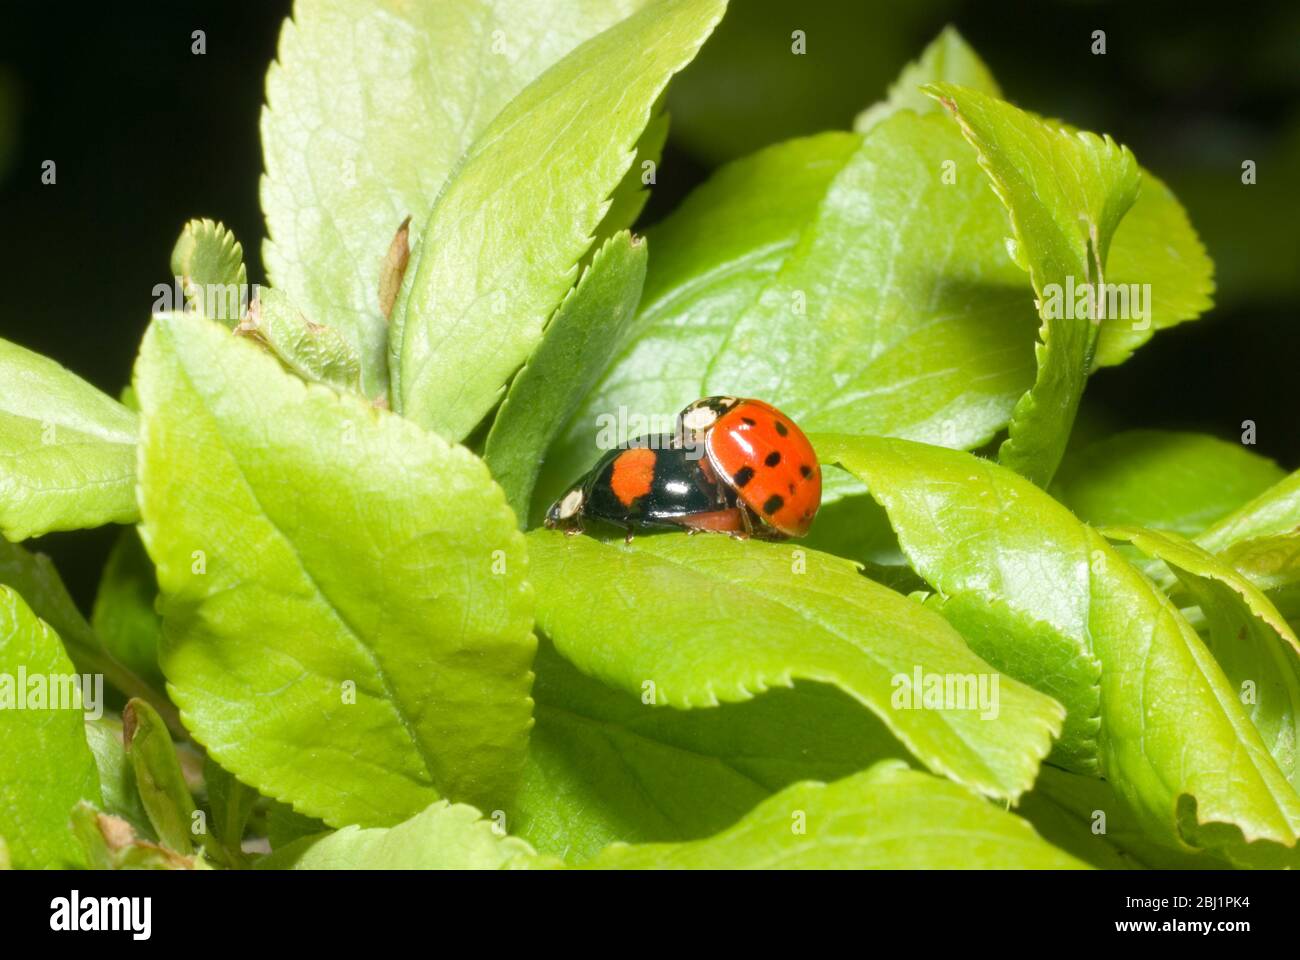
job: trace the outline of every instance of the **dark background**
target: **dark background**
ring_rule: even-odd
[[[643,224],[663,216],[718,163],[784,137],[850,123],[947,22],[953,22],[993,69],[1007,96],[1023,106],[1113,135],[1175,189],[1218,265],[1216,308],[1202,320],[1159,335],[1122,368],[1100,372],[1089,385],[1084,414],[1090,423],[1198,429],[1235,440],[1246,418],[1258,423],[1258,450],[1292,469],[1300,465],[1295,386],[1300,348],[1300,2],[1195,4],[814,0],[734,0],[726,21],[670,95],[674,129]],[[50,355],[113,395],[126,383],[157,283],[168,280],[168,254],[184,221],[197,215],[220,219],[242,240],[251,280],[261,281],[258,123],[264,71],[272,56],[287,0],[11,6],[0,21],[0,336]],[[47,536],[37,545],[54,555],[79,602],[88,603],[113,530]],[[791,30],[806,31],[807,55],[790,55]],[[1257,185],[1240,184],[1242,160],[1258,164]],[[1107,55],[1089,52],[1095,29],[1106,30]],[[41,185],[41,163],[57,162],[57,184]],[[207,54],[190,53],[195,29],[206,31]]]

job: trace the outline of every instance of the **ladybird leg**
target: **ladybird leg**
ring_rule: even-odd
[[[744,530],[737,531],[731,531],[730,535],[733,539],[746,540],[754,536],[753,520],[751,512],[748,507],[742,505],[741,510],[741,517]]]

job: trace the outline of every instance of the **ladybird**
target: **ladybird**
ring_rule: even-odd
[[[709,461],[720,478],[767,528],[782,536],[798,537],[807,534],[821,501],[821,474],[817,457],[809,440],[790,418],[771,405],[756,399],[715,396],[695,401],[684,409],[678,419],[679,442],[686,450],[703,443]]]
[[[544,526],[574,534],[582,532],[585,520],[601,520],[625,527],[629,541],[635,526],[680,527],[692,532],[709,530],[743,535],[753,521],[732,490],[721,482],[701,450],[682,447],[671,434],[639,438],[631,445],[609,452],[548,509]]]

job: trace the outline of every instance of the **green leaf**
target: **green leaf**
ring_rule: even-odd
[[[1006,255],[1007,212],[989,189],[959,131],[930,108],[921,116],[913,108],[887,112],[864,139],[832,133],[770,147],[720,170],[648,236],[654,249],[635,335],[554,447],[538,488],[545,498],[557,494],[595,459],[590,438],[598,417],[615,416],[623,427],[619,439],[655,430],[691,400],[713,393],[744,394],[772,399],[809,429],[898,436],[967,449],[982,446],[1007,425],[1018,400],[1035,384],[1034,330],[1039,324],[1025,276]],[[1146,174],[1136,202],[1115,231],[1105,275],[1116,282],[1161,281],[1151,295],[1151,325],[1143,331],[1127,321],[1104,320],[1095,359],[1102,364],[1119,363],[1154,330],[1194,317],[1209,304],[1211,265],[1176,199],[1154,178]],[[964,77],[994,93],[987,72],[947,56],[961,46],[955,35],[943,35],[926,54],[927,70],[961,66]],[[1052,377],[1067,358],[1063,348],[1052,353]],[[898,96],[906,89],[916,71],[904,71]],[[1068,401],[1073,375],[1060,381]],[[1063,420],[1072,402],[1056,410]]]
[[[322,383],[338,391],[362,394],[360,361],[347,339],[335,329],[312,322],[302,315],[283,293],[274,289],[262,289],[246,321],[236,331],[262,342],[292,372],[307,381]]]
[[[1051,491],[1082,520],[1096,526],[1128,524],[1166,530],[1190,537],[1279,481],[1284,473],[1271,461],[1240,446],[1198,433],[1151,430],[1133,430],[1115,434],[1067,455]]]
[[[153,565],[145,551],[136,530],[130,527],[120,533],[105,565],[95,598],[91,619],[94,634],[110,655],[155,688],[162,689],[164,682],[158,664],[158,649],[161,632],[161,619],[155,609],[158,590]]]
[[[140,797],[133,768],[125,749],[123,726],[120,717],[106,714],[98,719],[87,719],[85,726],[85,736],[98,770],[102,801],[101,808],[106,812],[126,820],[136,832],[152,835],[152,828]]]
[[[538,723],[531,738],[527,769],[507,826],[542,852],[575,862],[591,858],[609,843],[697,840],[727,828],[772,793],[802,779],[834,780],[856,772],[883,758],[907,758],[908,752],[870,711],[834,686],[803,681],[770,690],[751,700],[691,711],[660,707],[585,676],[544,641],[539,648],[534,691]]]
[[[1119,365],[1158,331],[1197,318],[1212,307],[1214,266],[1181,204],[1167,186],[1153,174],[1143,168],[1138,196],[1114,233],[1107,262],[1106,280],[1125,288],[1132,284],[1148,285],[1150,317],[1136,321],[1112,318],[1103,320],[1094,360],[1097,367]]]
[[[835,783],[802,782],[769,799],[735,825],[709,838],[681,844],[613,844],[584,866],[599,869],[752,869],[777,867],[811,869],[1028,868],[1075,869],[1087,866],[1044,842],[1025,821],[983,801],[957,785],[907,768],[901,761],[889,761]],[[501,834],[472,807],[441,802],[391,830],[349,827],[332,834],[301,840],[259,862],[259,868],[334,869],[533,869],[559,866],[559,861],[538,855],[526,842]]]
[[[954,27],[949,25],[927,46],[918,59],[906,65],[889,89],[886,99],[861,112],[854,120],[854,130],[865,133],[893,114],[904,109],[919,113],[927,113],[938,109],[934,100],[920,90],[923,85],[936,82],[948,82],[1001,98],[1002,93],[990,70]]]
[[[652,110],[652,117],[638,140],[634,159],[619,185],[611,195],[609,208],[596,232],[587,260],[616,234],[632,227],[649,199],[651,186],[655,181],[669,130],[670,119],[659,103]]]
[[[1300,531],[1288,534],[1250,539],[1233,544],[1220,554],[1221,559],[1243,574],[1260,589],[1266,591],[1271,602],[1285,615],[1293,619],[1300,618]]]
[[[1300,470],[1282,479],[1196,536],[1197,543],[1222,557],[1267,592],[1271,601],[1289,618],[1300,620]]]
[[[191,836],[192,818],[196,808],[184,778],[174,745],[160,716],[144,701],[134,699],[128,702],[123,712],[124,741],[144,809],[160,841],[168,848],[183,855],[194,851]]]
[[[1109,539],[1130,543],[1149,556],[1168,563],[1208,622],[1207,646],[1215,656],[1278,765],[1294,787],[1300,788],[1300,760],[1297,756],[1297,743],[1300,739],[1300,641],[1274,606],[1243,574],[1190,541],[1173,534],[1132,527],[1109,527],[1100,531]]]
[[[233,233],[221,224],[208,219],[195,219],[186,224],[172,252],[171,267],[174,275],[180,278],[188,309],[200,316],[220,322],[233,329],[243,318],[248,301],[247,274],[243,259],[243,252]]]
[[[639,434],[672,429],[676,412],[700,394],[703,365],[725,340],[725,328],[712,321],[737,316],[760,294],[764,284],[785,259],[830,182],[860,142],[852,134],[832,132],[775,146],[722,169],[688,197],[675,214],[647,233],[656,252],[649,265],[638,317],[618,360],[580,410],[547,457],[539,484],[539,499],[549,503],[590,466],[599,453],[591,441],[607,413],[627,412],[630,422],[613,438],[620,442]]]
[[[952,113],[1010,216],[1012,236],[1009,246],[1014,261],[1027,271],[1040,304],[1041,342],[1036,348],[1039,372],[1033,388],[1018,401],[999,460],[1045,487],[1060,463],[1092,364],[1105,302],[1079,316],[1063,302],[1076,286],[1090,285],[1097,291],[1105,281],[1105,268],[1113,234],[1137,197],[1140,171],[1131,153],[1107,137],[1067,130],[1032,116],[992,96],[948,83],[933,83],[923,88]]]
[[[452,169],[498,113],[539,74],[573,48],[646,4],[644,0],[586,0],[557,4],[520,0],[449,0],[437,3],[397,4],[389,0],[299,0],[281,35],[277,58],[267,75],[267,104],[260,123],[267,171],[260,190],[270,238],[263,251],[270,277],[313,322],[339,330],[361,358],[365,393],[373,399],[387,390],[387,326],[379,300],[383,263],[395,231],[407,216],[422,224]]]
[[[599,378],[635,314],[645,276],[647,256],[646,244],[624,232],[610,239],[597,253],[575,288],[567,296],[547,328],[544,339],[525,366],[515,378],[487,438],[484,458],[501,485],[522,527],[528,525],[531,493],[546,449]]]
[[[1197,543],[1214,553],[1218,553],[1236,544],[1256,538],[1286,535],[1300,527],[1300,471],[1295,471],[1212,525],[1196,537]]]
[[[0,835],[6,839],[13,868],[24,869],[80,866],[84,861],[67,823],[77,801],[99,802],[100,788],[95,761],[86,741],[80,686],[73,687],[74,669],[53,629],[34,614],[20,595],[8,586],[0,586],[0,716],[4,717],[4,735],[0,739]]]
[[[678,844],[614,845],[586,865],[598,869],[1082,869],[1086,865],[1043,841],[1027,822],[982,800],[954,783],[909,769],[900,761],[886,761],[858,774],[830,784],[807,782],[798,784],[769,799],[733,827],[707,840]]]
[[[1282,588],[1290,588],[1300,584],[1300,531],[1287,534],[1254,538],[1234,543],[1219,555],[1223,560],[1248,577],[1250,581],[1262,590],[1273,591]]]
[[[577,268],[608,208],[609,198],[634,162],[636,146],[669,79],[691,60],[724,12],[726,0],[659,0],[579,47],[552,67],[505,107],[465,156],[434,206],[407,274],[407,288],[394,310],[390,365],[394,381],[394,408],[420,424],[456,441],[468,434],[499,401],[505,385],[541,339],[543,325],[574,281]]]
[[[317,818],[308,817],[298,813],[289,805],[272,800],[268,804],[265,827],[267,837],[273,850],[277,851],[297,839],[328,831],[327,825]]]
[[[62,639],[65,650],[79,672],[103,675],[106,682],[125,695],[146,699],[159,711],[175,734],[185,736],[177,714],[161,689],[118,660],[80,613],[49,558],[42,554],[33,554],[19,546],[0,540],[0,582],[18,591],[30,604],[36,615],[52,626]]]
[[[647,235],[654,250],[635,334],[549,456],[544,493],[556,493],[593,461],[592,426],[611,414],[628,421],[627,433],[648,432],[646,417],[668,422],[689,401],[711,394],[758,396],[774,402],[806,429],[891,434],[967,448],[984,444],[1007,422],[1016,400],[1032,384],[1034,311],[1023,274],[1005,253],[1006,216],[955,127],[942,116],[901,112],[875,128],[865,140],[841,132],[778,145],[723,169]],[[957,163],[956,184],[937,185],[946,162]]]
[[[393,827],[362,829],[351,825],[337,832],[300,839],[257,863],[259,869],[353,870],[516,869],[544,865],[526,842],[500,833],[493,822],[484,819],[473,806],[437,801],[417,815]]]
[[[1106,781],[1044,765],[1033,790],[1023,798],[1017,810],[1046,841],[1093,866],[1102,869],[1227,869],[1230,863],[1206,853],[1196,853],[1187,848],[1158,843]]]
[[[569,537],[551,530],[530,533],[530,576],[538,591],[538,624],[563,656],[597,679],[661,705],[692,708],[746,700],[771,687],[790,685],[796,678],[834,684],[874,712],[923,764],[987,795],[1013,798],[1028,788],[1062,720],[1061,705],[1002,676],[973,654],[943,620],[905,597],[869,581],[848,561],[788,545],[675,535],[641,537],[632,545],[602,543],[590,537]],[[918,671],[927,690],[932,678],[972,683],[968,698],[943,704],[911,701]]]
[[[0,534],[15,542],[50,532],[133,522],[138,515],[135,499],[135,473],[137,418],[130,411],[50,359],[0,339],[0,499]]]
[[[944,608],[980,655],[1019,678],[1059,697],[1070,711],[1066,735],[1086,723],[1096,723],[1096,768],[1132,806],[1146,829],[1170,842],[1225,850],[1244,861],[1271,861],[1281,848],[1293,849],[1300,834],[1300,800],[1271,756],[1228,681],[1192,627],[1153,584],[1125,562],[1101,536],[1023,478],[995,464],[961,453],[899,440],[824,435],[813,440],[823,460],[840,464],[862,479],[887,511],[912,566],[940,593]],[[1097,699],[1063,693],[1057,676],[1069,667],[1071,651],[1100,665]]]
[[[75,664],[78,648],[100,648],[95,635],[77,607],[49,557],[42,553],[34,553],[17,544],[0,541],[0,583],[8,586],[19,593],[37,616],[55,629]]]
[[[256,347],[203,320],[172,316],[156,318],[145,337],[135,381],[142,408],[141,502],[145,545],[157,568],[164,625],[161,665],[188,727],[216,760],[245,784],[334,825],[398,823],[442,796],[478,798],[490,810],[504,803],[521,766],[530,722],[531,603],[522,538],[499,490],[473,455],[361,400],[302,383]]]
[[[258,798],[257,792],[241,783],[208,757],[204,767],[204,777],[207,790],[207,798],[212,820],[211,837],[215,844],[215,851],[226,865],[234,867],[246,865],[246,860],[241,845],[246,825]]]

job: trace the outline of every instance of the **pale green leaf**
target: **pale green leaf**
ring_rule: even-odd
[[[137,418],[130,411],[50,359],[0,339],[0,534],[15,542],[52,531],[97,527],[105,524],[134,522],[138,515],[135,499],[135,473]]]
[[[547,865],[525,841],[505,835],[492,821],[482,819],[479,811],[471,806],[437,801],[415,816],[391,828],[360,828],[352,825],[331,834],[302,838],[258,862],[258,869],[353,870],[427,870],[516,869]]]
[[[174,275],[180,278],[188,309],[200,316],[223,323],[231,329],[242,320],[249,298],[242,247],[225,226],[208,219],[195,219],[186,224],[172,252],[171,267]]]
[[[531,607],[522,536],[485,466],[471,454],[361,400],[300,382],[255,346],[206,321],[174,316],[156,318],[146,336],[134,378],[142,409],[141,502],[145,545],[157,568],[164,625],[161,665],[189,729],[219,763],[248,786],[334,824],[395,824],[442,796],[476,798],[491,810],[505,802],[522,763],[530,719]]]
[[[999,452],[1000,461],[1046,487],[1062,457],[1094,357],[1104,303],[1075,316],[1075,303],[1064,303],[1075,286],[1101,290],[1112,236],[1139,193],[1139,168],[1131,153],[1107,137],[1067,130],[1033,116],[987,94],[940,81],[924,88],[952,113],[1010,216],[1012,259],[1029,273],[1043,321],[1037,346],[1038,374],[1033,388],[1018,401],[1009,428],[1009,436]]]
[[[989,68],[953,26],[949,25],[925,48],[920,57],[906,65],[889,88],[886,99],[864,110],[854,120],[854,130],[864,133],[903,108],[920,114],[938,109],[934,101],[920,90],[924,84],[936,82],[948,82],[998,97],[1003,95]]]
[[[645,0],[579,0],[558,5],[527,0],[448,0],[410,4],[389,0],[298,0],[281,34],[277,58],[267,75],[267,105],[260,121],[267,172],[260,191],[270,237],[263,252],[270,277],[313,322],[334,328],[347,338],[362,361],[365,394],[373,399],[387,390],[387,327],[380,303],[381,271],[394,233],[408,215],[422,225],[452,168],[502,109],[539,74],[579,44],[644,6]]]
[[[634,316],[646,274],[647,244],[623,232],[611,238],[600,250],[550,322],[541,343],[514,380],[487,438],[484,458],[507,495],[521,526],[527,525],[531,495],[546,449],[600,376]]]
[[[0,586],[0,823],[0,835],[6,839],[13,868],[24,869],[80,866],[85,861],[69,827],[73,807],[80,801],[100,802],[100,787],[95,760],[87,744],[79,687],[73,687],[74,669],[53,629],[34,614],[20,595],[8,586]]]
[[[789,545],[680,534],[642,537],[629,546],[538,530],[530,535],[530,577],[538,590],[538,624],[563,656],[597,679],[663,706],[704,707],[750,699],[768,688],[791,685],[796,678],[836,685],[876,714],[924,765],[989,795],[1013,798],[1028,788],[1063,719],[1060,705],[998,673],[968,650],[959,635],[939,617],[901,595],[869,581],[848,561]],[[927,690],[931,677],[962,678],[972,686],[961,699],[917,707],[922,690],[914,689],[918,671]]]
[[[1052,493],[1082,520],[1094,525],[1131,524],[1188,535],[1197,533],[1279,481],[1284,474],[1276,464],[1238,444],[1222,441],[1204,434],[1153,430],[1133,430],[1115,434],[1068,454],[1053,484]]]
[[[609,199],[635,159],[636,146],[669,79],[691,60],[725,10],[725,0],[660,0],[576,48],[509,103],[470,148],[435,205],[407,273],[407,285],[394,310],[390,365],[394,380],[394,408],[420,424],[456,441],[467,435],[500,400],[506,384],[541,339],[544,324],[576,277],[576,270],[609,206]]]
[[[996,666],[1059,697],[1070,710],[1097,724],[1096,768],[1132,806],[1146,829],[1170,842],[1223,850],[1243,862],[1274,862],[1281,851],[1293,852],[1300,830],[1300,799],[1270,754],[1225,675],[1193,629],[1163,593],[1115,552],[1103,537],[1016,473],[968,454],[899,440],[825,436],[814,439],[820,456],[857,474],[887,511],[911,564],[937,591],[974,648]],[[1097,712],[1090,698],[1073,699],[1059,691],[1057,678],[1071,649],[1100,665]]]
[[[598,869],[1074,869],[1087,866],[1045,842],[1027,822],[986,802],[956,784],[906,767],[900,761],[886,761],[858,774],[830,784],[807,782],[792,786],[768,800],[730,829],[704,840],[679,844],[613,845],[586,865]]]

